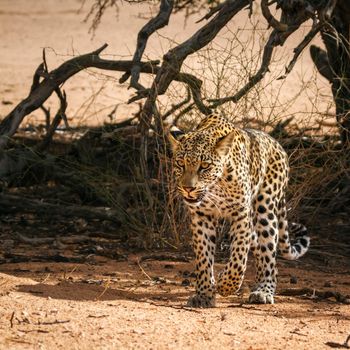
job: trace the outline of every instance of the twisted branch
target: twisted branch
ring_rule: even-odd
[[[311,29],[301,42],[293,51],[294,51],[294,55],[292,59],[288,65],[285,70],[285,74],[282,76],[278,78],[278,80],[285,79],[287,75],[291,72],[295,65],[299,57],[302,52],[310,43],[317,33],[319,33],[323,26],[323,23],[317,23],[313,25]]]
[[[288,30],[288,25],[280,22],[273,17],[269,9],[268,4],[268,0],[261,0],[261,7],[262,13],[265,18],[270,26],[275,29],[279,31],[284,32]]]
[[[138,34],[137,40],[137,44],[135,52],[133,58],[133,66],[131,70],[131,77],[130,86],[138,90],[144,90],[144,87],[138,82],[141,70],[140,64],[143,53],[147,44],[148,39],[154,32],[168,24],[170,16],[172,12],[174,4],[174,0],[161,0],[159,11],[157,15],[153,18],[142,28]]]
[[[214,99],[210,99],[209,102],[212,102],[211,107],[215,108],[227,102],[232,102],[236,103],[253,87],[262,80],[265,75],[269,70],[269,66],[271,61],[272,55],[274,49],[277,45],[279,41],[276,41],[277,30],[274,30],[271,34],[267,43],[264,48],[262,62],[260,67],[256,74],[250,78],[247,84],[238,91],[235,95],[222,98]]]
[[[65,62],[60,66],[50,72],[45,72],[44,63],[40,64],[35,73],[33,79],[33,83],[28,97],[20,102],[0,123],[0,149],[5,148],[9,141],[10,137],[14,135],[23,119],[29,114],[42,106],[45,101],[50,97],[53,92],[58,91],[59,86],[71,77],[86,68],[96,68],[113,71],[130,72],[134,64],[134,61],[119,61],[102,59],[98,55],[107,47],[107,43],[100,48],[90,53],[75,57]],[[188,84],[193,92],[199,90],[202,83],[201,80],[190,74],[186,73],[179,73],[174,76],[174,80]],[[160,67],[156,66],[154,62],[139,62],[141,72],[151,74],[156,74],[160,71]],[[64,113],[59,113],[60,118],[64,117]],[[55,124],[59,121],[56,119]]]
[[[242,9],[249,4],[249,0],[226,0],[214,18],[200,29],[191,37],[183,43],[172,49],[165,55],[163,63],[152,85],[142,111],[141,116],[140,130],[143,135],[149,129],[153,115],[154,115],[153,110],[157,96],[165,93],[171,83],[180,71],[182,64],[187,57],[205,46],[212,41],[221,29],[227,24],[230,19]],[[195,89],[197,100],[196,98],[197,105],[201,100],[198,95],[198,89]],[[209,109],[203,105],[204,106],[203,111],[209,112]]]
[[[61,91],[58,87],[55,91],[59,99],[60,103],[60,107],[55,116],[51,124],[48,128],[47,132],[44,138],[40,144],[36,147],[36,150],[40,152],[44,150],[48,147],[52,140],[52,138],[57,128],[62,120],[63,120],[66,126],[67,127],[68,127],[68,123],[66,115],[67,102],[66,95],[65,91],[61,92]]]

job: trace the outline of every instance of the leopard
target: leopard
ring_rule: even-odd
[[[289,167],[288,156],[278,141],[263,131],[238,127],[224,115],[212,114],[203,118],[195,129],[185,133],[181,131],[169,131],[168,135],[173,161],[173,170],[177,192],[183,200],[189,212],[190,227],[192,232],[192,242],[195,258],[195,294],[188,299],[187,306],[203,308],[216,307],[216,293],[224,297],[238,293],[243,281],[249,253],[255,258],[255,284],[250,291],[248,302],[256,304],[273,304],[277,282],[277,270],[276,263],[277,253],[287,260],[296,260],[306,253],[310,244],[310,238],[304,225],[292,223],[288,225],[286,201],[286,192],[289,176]],[[219,223],[223,220],[228,223],[229,230],[230,254],[229,259],[215,281],[214,270],[214,261]],[[293,243],[290,238],[290,232],[294,237]]]

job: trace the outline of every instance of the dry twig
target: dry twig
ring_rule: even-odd
[[[138,258],[137,263],[142,273],[151,281],[153,281],[153,280],[146,272],[141,265],[140,261]]]
[[[158,14],[147,23],[138,33],[136,49],[133,58],[133,66],[130,71],[131,78],[130,82],[130,86],[138,90],[146,90],[139,82],[139,78],[141,70],[140,64],[143,53],[147,44],[148,39],[154,32],[163,27],[167,25],[174,5],[174,0],[161,0],[160,6]]]
[[[82,70],[88,68],[96,68],[115,71],[130,72],[133,66],[133,61],[126,61],[106,60],[99,57],[99,54],[108,46],[105,43],[102,47],[90,53],[75,57],[65,62],[60,66],[47,74],[45,72],[43,63],[39,66],[34,75],[32,87],[28,97],[19,103],[0,123],[0,149],[5,148],[9,141],[10,137],[14,135],[25,116],[40,107],[55,90],[59,94],[57,88],[68,79]],[[188,84],[192,90],[198,89],[201,85],[201,81],[197,78],[190,74],[177,72],[173,77],[174,81],[179,81]],[[139,62],[140,72],[151,74],[157,74],[161,69],[156,66],[154,62]],[[65,95],[60,96],[62,107],[65,105]],[[62,119],[65,113],[60,113]],[[44,78],[40,83],[40,77]]]
[[[261,7],[262,13],[265,18],[271,27],[279,31],[284,32],[288,30],[288,25],[280,22],[273,17],[269,9],[269,7],[268,0],[261,0]]]
[[[278,292],[279,295],[288,296],[298,296],[307,295],[315,297],[322,299],[335,298],[337,302],[339,302],[345,304],[350,304],[350,300],[349,296],[345,296],[338,292],[334,291],[318,291],[314,289],[308,288],[295,288],[297,289],[291,288],[293,289],[283,289]]]
[[[14,323],[13,322],[15,314],[15,311],[13,311],[10,318],[10,327],[13,328]]]

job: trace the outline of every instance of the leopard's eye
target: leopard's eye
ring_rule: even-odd
[[[206,161],[202,161],[200,165],[200,170],[204,170],[209,168],[211,165],[211,163]]]
[[[177,159],[175,162],[178,167],[183,168],[184,166],[184,160],[180,159]]]

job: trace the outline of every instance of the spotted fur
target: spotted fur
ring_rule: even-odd
[[[273,303],[277,280],[276,258],[278,245],[283,258],[296,259],[305,254],[309,245],[309,239],[303,226],[291,226],[297,234],[295,244],[290,243],[286,214],[285,195],[289,170],[287,155],[278,142],[263,132],[249,129],[244,130],[237,128],[225,118],[217,115],[212,115],[204,119],[195,130],[184,135],[178,135],[177,139],[169,134],[169,139],[173,150],[174,168],[178,189],[190,211],[194,250],[196,258],[195,266],[196,272],[196,294],[190,298],[188,304],[195,307],[215,307],[215,292],[227,296],[234,293],[240,288],[246,268],[249,249],[254,253],[256,264],[256,284],[248,300],[253,303]],[[230,222],[230,248],[231,252],[229,261],[215,283],[213,268],[216,242],[216,230],[218,221],[223,218]]]

